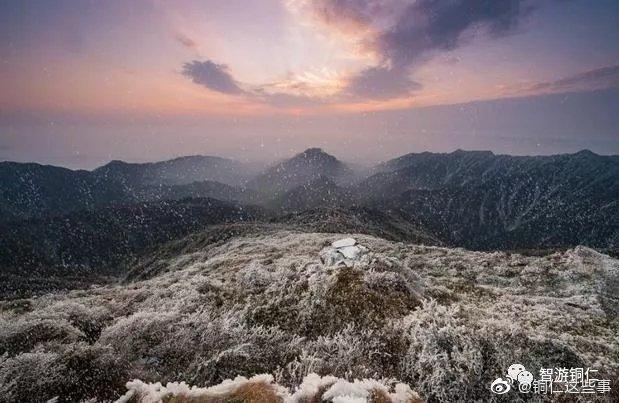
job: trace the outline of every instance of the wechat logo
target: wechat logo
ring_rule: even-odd
[[[518,389],[521,393],[527,393],[531,391],[531,387],[533,380],[533,376],[531,372],[527,371],[523,365],[519,364],[513,364],[508,368],[506,378],[498,378],[493,381],[490,388],[493,393],[498,394],[504,394],[510,391],[517,383]]]

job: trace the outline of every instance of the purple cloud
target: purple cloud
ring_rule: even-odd
[[[184,64],[182,74],[190,79],[195,83],[211,90],[226,94],[238,95],[242,95],[250,99],[277,107],[291,107],[312,106],[321,104],[322,100],[310,96],[291,94],[280,92],[269,92],[265,90],[265,86],[257,86],[253,87],[246,85],[244,90],[229,72],[227,66],[223,64],[218,64],[210,60],[202,61],[195,60]]]
[[[407,95],[412,91],[421,89],[421,85],[409,78],[408,70],[404,69],[393,69],[382,67],[373,67],[364,70],[351,78],[345,90],[349,95],[369,99],[389,99]]]
[[[312,3],[312,10],[314,15],[323,22],[329,25],[339,26],[346,25],[364,26],[372,23],[373,18],[382,6],[382,0],[317,0]]]
[[[209,60],[203,61],[194,60],[183,65],[182,74],[190,79],[195,83],[203,86],[211,90],[226,94],[240,94],[244,93],[232,76],[228,71],[227,65],[222,64],[218,64]]]
[[[420,0],[409,2],[390,0],[320,0],[314,7],[314,13],[325,22],[331,25],[356,23],[362,27],[371,26],[379,32],[369,42],[370,46],[380,59],[380,65],[364,70],[350,79],[350,83],[345,92],[359,97],[380,99],[406,95],[415,90],[421,86],[408,76],[412,68],[423,61],[434,52],[452,50],[461,45],[466,37],[465,33],[471,31],[471,36],[483,34],[495,37],[509,34],[518,24],[521,18],[533,10],[526,0]],[[377,20],[389,13],[395,13],[399,15],[391,25],[385,27]]]
[[[198,46],[197,42],[193,40],[193,39],[186,35],[181,33],[177,33],[174,38],[179,43],[183,46],[190,49],[194,49],[198,47]]]
[[[396,66],[405,67],[410,66],[429,52],[456,49],[462,42],[465,31],[474,28],[476,34],[485,33],[495,37],[504,35],[512,32],[519,22],[521,18],[533,9],[529,6],[524,5],[525,0],[419,0],[409,5],[393,27],[384,31],[379,35],[374,44],[376,49],[385,60]]]
[[[541,91],[560,92],[574,90],[589,90],[611,88],[615,88],[619,87],[619,65],[612,65],[591,70],[567,77],[558,80],[538,83],[528,89],[529,91],[536,92]]]

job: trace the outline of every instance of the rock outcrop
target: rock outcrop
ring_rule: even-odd
[[[345,238],[333,242],[330,246],[322,249],[319,254],[323,263],[328,266],[336,266],[342,264],[348,267],[352,267],[357,262],[361,262],[364,256],[368,253],[368,249],[362,245],[358,245],[356,240],[353,238]]]

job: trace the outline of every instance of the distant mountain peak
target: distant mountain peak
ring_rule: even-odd
[[[168,163],[168,164],[172,163],[192,161],[215,160],[228,160],[225,158],[217,156],[205,155],[195,154],[197,155],[189,155],[176,157],[171,159],[159,162],[160,163]]]
[[[107,166],[120,166],[129,165],[129,163],[122,160],[111,160],[111,161],[99,168],[101,168]]]
[[[325,152],[325,151],[320,148],[309,148],[301,153],[299,153],[275,166],[281,169],[291,169],[301,167],[313,167],[321,170],[320,174],[330,175],[329,171],[336,169],[341,169],[346,166],[334,156]],[[325,172],[322,171],[324,168]]]
[[[325,151],[320,148],[309,148],[304,151],[292,157],[289,161],[293,161],[301,159],[302,160],[318,161],[331,162],[339,162],[339,160],[334,156],[325,152]]]
[[[576,156],[589,157],[600,156],[588,149],[583,149],[573,154]]]
[[[487,150],[469,150],[457,149],[450,154],[455,155],[479,155],[494,156],[494,152]]]
[[[305,154],[326,154],[326,153],[322,148],[316,147],[312,147],[307,149],[302,153]]]
[[[248,187],[258,190],[280,192],[290,190],[298,186],[307,184],[321,177],[329,178],[337,183],[338,180],[350,177],[353,173],[351,169],[335,157],[327,153],[320,148],[313,147],[295,155],[291,158],[283,161],[273,166],[248,183]]]

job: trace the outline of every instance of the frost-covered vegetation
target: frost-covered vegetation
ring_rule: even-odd
[[[385,396],[397,401],[408,385],[427,401],[493,400],[489,385],[515,361],[529,368],[588,367],[599,369],[599,378],[618,379],[619,372],[618,261],[583,247],[539,257],[409,245],[360,235],[355,238],[370,251],[352,267],[324,265],[318,255],[322,248],[344,235],[284,232],[252,234],[208,246],[186,242],[181,253],[155,259],[139,269],[150,274],[149,279],[0,303],[0,401],[42,401],[58,396],[60,400],[107,399],[149,400],[152,393],[178,393],[189,400],[190,385],[200,386],[191,393],[214,393],[221,389],[208,388],[234,378],[238,386],[253,379],[283,399],[288,399],[329,378],[311,393],[336,401],[337,394],[327,394],[335,385],[362,393],[358,398],[378,401]],[[307,396],[296,401],[313,401]]]
[[[157,402],[177,399],[181,401],[216,402],[312,402],[331,401],[339,403],[353,403],[361,401],[369,401],[379,403],[421,403],[420,397],[407,385],[399,383],[392,387],[388,385],[393,382],[367,379],[350,381],[331,376],[322,377],[316,374],[309,374],[297,388],[292,393],[288,388],[275,384],[273,376],[269,375],[257,375],[249,379],[240,376],[232,380],[227,380],[217,385],[207,388],[190,387],[185,383],[169,383],[164,386],[160,383],[148,384],[138,380],[127,383],[128,392],[119,399],[119,403],[127,403],[131,401],[150,402]]]

